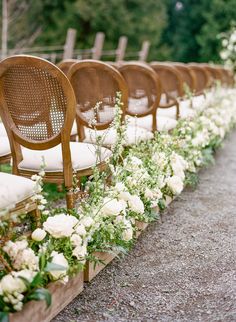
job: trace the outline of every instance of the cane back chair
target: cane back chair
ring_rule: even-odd
[[[71,66],[75,63],[79,61],[76,59],[65,59],[67,60],[63,60],[58,63],[57,62],[57,67],[61,69],[65,75],[67,75]]]
[[[43,59],[31,56],[22,55],[10,57],[0,62],[0,111],[2,119],[7,131],[10,143],[13,162],[13,174],[29,177],[39,172],[44,161],[45,163],[45,172],[44,181],[60,184],[65,183],[66,193],[67,207],[72,209],[74,202],[74,192],[72,188],[73,176],[73,169],[78,179],[82,176],[91,174],[93,165],[98,164],[101,169],[104,165],[104,160],[112,153],[103,147],[99,161],[96,152],[96,145],[74,142],[70,142],[70,134],[75,115],[76,100],[72,87],[68,79],[58,67]]]
[[[212,85],[212,83],[211,78],[209,73],[204,67],[199,64],[195,64],[191,63],[187,65],[193,72],[195,75],[196,79],[195,96],[204,95],[206,90],[210,88]]]
[[[119,69],[120,72],[123,76],[126,81],[129,90],[129,94],[128,107],[126,112],[129,123],[135,125],[146,128],[148,130],[153,132],[157,131],[170,130],[176,126],[176,121],[172,119],[163,117],[157,117],[157,113],[160,102],[162,91],[161,83],[157,75],[154,70],[144,63],[138,62],[130,62],[122,65]]]
[[[180,73],[184,83],[183,86],[184,91],[185,93],[187,89],[193,94],[196,86],[196,79],[195,75],[192,70],[188,68],[188,66],[182,63],[179,63],[175,62],[171,64],[180,72],[178,73]],[[187,85],[187,88],[185,88],[186,87]]]
[[[83,60],[73,65],[69,71],[68,77],[73,87],[75,94],[77,103],[76,118],[77,120],[79,140],[94,143],[100,137],[102,137],[102,145],[109,146],[115,144],[117,135],[114,127],[112,127],[116,111],[115,107],[116,103],[117,92],[121,92],[121,99],[123,104],[122,109],[122,116],[124,120],[128,99],[128,89],[125,81],[117,69],[103,62],[94,60]],[[146,138],[148,132],[143,129],[139,129],[137,132],[133,127],[127,127],[126,138],[126,144],[130,145],[138,141]]]

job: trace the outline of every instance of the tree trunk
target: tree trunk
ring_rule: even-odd
[[[7,46],[8,22],[8,15],[7,0],[2,0],[2,50],[1,57],[2,59],[6,57],[7,55]]]

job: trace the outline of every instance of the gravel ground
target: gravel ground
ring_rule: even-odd
[[[75,321],[206,321],[236,321],[236,196],[236,134],[235,132],[226,140],[224,148],[219,151],[216,156],[216,164],[200,172],[200,183],[195,191],[185,190],[178,199],[174,201],[164,215],[162,224],[158,223],[151,224],[138,240],[133,250],[124,259],[116,259],[109,265],[89,284],[85,288],[84,292],[79,296],[53,320],[54,322]]]

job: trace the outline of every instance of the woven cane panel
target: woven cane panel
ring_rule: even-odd
[[[203,71],[199,69],[194,69],[194,72],[196,76],[196,91],[198,92],[202,91],[206,88],[207,82],[207,81],[204,71]]]
[[[155,101],[157,93],[156,92],[156,85],[152,78],[141,70],[131,68],[127,68],[122,70],[122,74],[126,81],[128,85],[129,93],[129,99],[128,110],[132,113],[140,115],[147,112],[152,106]]]
[[[76,96],[77,102],[77,108],[82,114],[84,119],[88,124],[96,119],[96,124],[98,125],[113,121],[115,113],[115,107],[116,94],[120,89],[118,84],[116,80],[110,72],[100,69],[92,67],[87,67],[79,70],[75,72],[71,78],[71,82]],[[99,106],[95,107],[98,102],[100,102]]]
[[[159,68],[155,68],[156,72],[160,79],[162,87],[164,92],[173,97],[177,98],[179,95],[178,91],[179,81],[177,77],[171,70]]]
[[[23,136],[28,139],[37,141],[46,140],[54,136],[60,132],[65,120],[67,101],[60,83],[46,71],[32,66],[20,65],[16,65],[9,68],[7,72],[4,74],[3,83],[3,89],[5,98],[9,112],[16,126]]]

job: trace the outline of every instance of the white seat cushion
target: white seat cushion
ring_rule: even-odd
[[[152,115],[148,115],[143,117],[137,118],[129,116],[127,116],[128,123],[131,125],[139,127],[142,127],[150,131],[152,130]],[[157,116],[157,130],[160,131],[168,131],[176,127],[177,123],[177,122],[175,119],[162,116]]]
[[[57,146],[47,150],[30,150],[26,148],[22,148],[23,160],[19,164],[19,168],[23,170],[36,171],[40,171],[40,167],[42,166],[42,159],[43,157],[46,165],[45,170],[47,172],[63,172],[63,163],[62,158],[61,145]],[[97,160],[96,151],[96,146],[92,144],[77,142],[70,142],[71,157],[72,161],[72,166],[74,170],[84,170],[89,168],[106,159],[111,155],[111,151],[105,148],[101,148],[101,160]]]
[[[7,136],[7,133],[5,128],[2,122],[0,120],[0,137],[5,136]]]
[[[115,144],[117,140],[117,134],[114,128],[109,128],[105,130],[96,131],[88,128],[85,128],[85,138],[84,142],[96,143],[96,138],[101,135],[101,144],[105,146],[111,146]],[[142,141],[145,141],[153,138],[153,133],[141,127],[130,126],[128,125],[126,130],[125,141],[125,145],[132,145]]]
[[[14,208],[15,204],[16,204],[32,196],[35,185],[35,182],[29,179],[22,177],[10,174],[4,173],[0,173],[0,209],[7,208]]]
[[[191,104],[190,100],[184,100],[179,102],[179,106],[180,118],[186,118],[190,117],[191,118],[195,116],[196,115],[196,111],[195,110],[191,108]],[[157,115],[171,118],[176,119],[176,107],[174,106],[175,107],[165,108],[158,108],[157,111]]]
[[[0,135],[0,157],[3,156],[5,156],[11,153],[10,146],[8,138],[3,136],[2,138]]]
[[[77,125],[75,120],[73,123],[73,124],[71,132],[71,135],[77,135],[78,134],[77,131]]]

